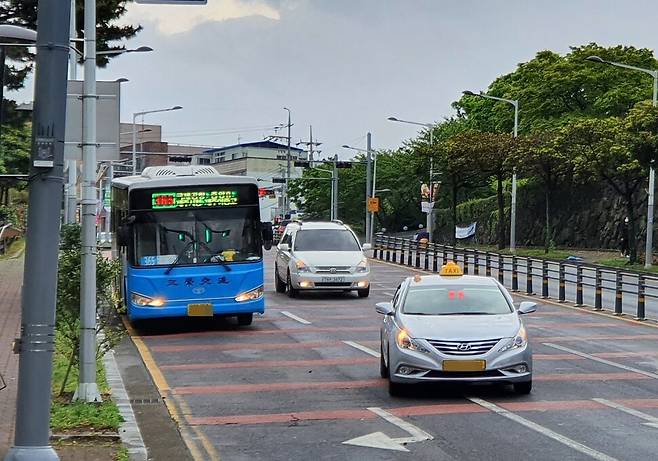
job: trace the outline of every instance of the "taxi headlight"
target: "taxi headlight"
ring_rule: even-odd
[[[396,337],[396,342],[398,346],[402,349],[406,349],[420,352],[425,353],[429,353],[429,350],[427,349],[416,340],[410,337],[406,331],[407,330],[401,329],[398,333]]]
[[[242,302],[251,301],[259,299],[263,296],[264,291],[262,286],[258,287],[258,288],[242,293],[235,297],[235,302]]]
[[[295,261],[296,268],[298,273],[306,273],[311,272],[311,268],[307,264],[300,260]]]
[[[522,325],[519,330],[515,337],[508,340],[503,347],[499,349],[499,352],[504,352],[510,350],[524,347],[527,343],[527,332],[524,326]]]
[[[164,298],[158,297],[151,298],[137,293],[131,292],[131,299],[132,303],[138,306],[143,307],[160,307],[164,306],[165,302]]]

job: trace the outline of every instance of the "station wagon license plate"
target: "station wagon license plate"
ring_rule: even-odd
[[[343,277],[322,277],[322,282],[325,283],[341,283],[345,281],[345,278]]]
[[[188,316],[213,317],[213,308],[212,304],[207,304],[188,304]]]
[[[486,360],[443,360],[443,371],[450,372],[475,372],[484,371],[486,368]]]

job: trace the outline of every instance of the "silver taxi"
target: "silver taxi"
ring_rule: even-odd
[[[532,388],[532,352],[527,333],[520,316],[536,311],[536,303],[522,302],[516,309],[510,294],[499,282],[490,277],[466,276],[457,264],[450,262],[443,266],[439,275],[408,277],[398,288],[392,302],[378,303],[375,310],[384,316],[381,328],[381,351],[380,374],[389,381],[389,390],[392,395],[399,393],[403,384],[430,381],[498,382],[512,384],[516,393],[529,394]]]

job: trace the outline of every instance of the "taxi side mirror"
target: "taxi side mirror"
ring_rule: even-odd
[[[385,315],[393,315],[395,311],[391,302],[379,302],[381,303],[377,303],[375,308],[378,313]]]
[[[362,246],[362,250],[364,251],[368,251],[372,249],[372,245],[369,243],[364,243]]]
[[[521,302],[517,310],[519,314],[528,314],[536,311],[537,309],[537,303],[533,302],[525,301],[526,302]]]

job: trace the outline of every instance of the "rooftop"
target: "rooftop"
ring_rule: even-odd
[[[287,150],[288,146],[284,144],[278,143],[271,141],[264,140],[262,141],[244,143],[226,146],[219,148],[214,148],[203,151],[202,153],[206,154],[210,154],[221,151],[238,148],[245,147],[257,148],[266,149],[283,149]],[[290,146],[291,151],[299,152],[303,152],[303,149],[298,148]]]

